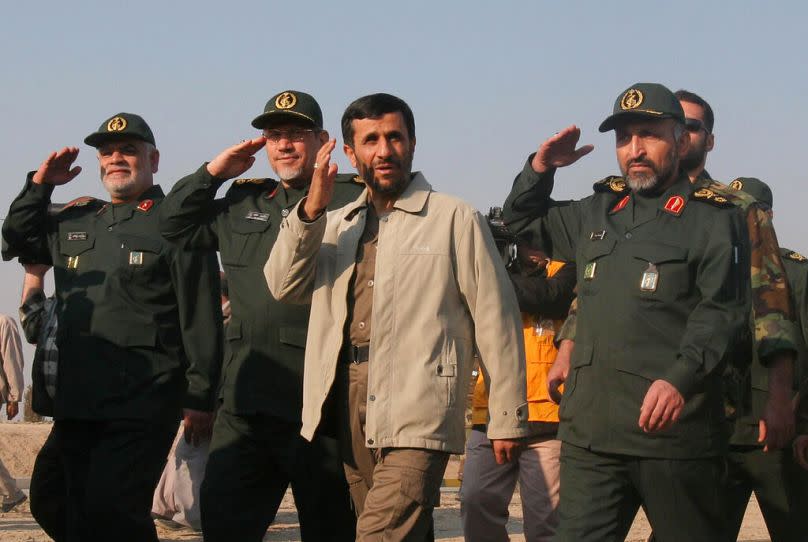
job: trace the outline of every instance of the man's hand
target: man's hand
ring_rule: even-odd
[[[81,166],[76,166],[71,169],[71,166],[76,159],[79,153],[79,149],[75,147],[66,147],[59,151],[52,152],[42,163],[32,177],[32,182],[36,184],[43,184],[60,185],[68,183],[76,177],[82,170]]]
[[[643,430],[649,433],[663,430],[677,421],[683,409],[685,402],[683,397],[673,385],[666,381],[661,379],[653,382],[644,398],[638,423]]]
[[[793,360],[791,355],[787,354],[770,361],[768,373],[768,397],[763,417],[759,422],[759,432],[758,443],[765,443],[763,451],[772,451],[786,447],[795,434],[795,418],[792,400],[793,366]]]
[[[794,441],[792,446],[795,459],[802,468],[808,470],[808,435],[798,435]]]
[[[191,409],[184,409],[183,413],[184,437],[186,442],[191,444],[196,447],[200,445],[203,441],[210,439],[212,431],[212,425],[214,414],[211,412],[200,411]]]
[[[7,418],[9,421],[15,418],[19,412],[19,403],[16,401],[9,401],[6,405]]]
[[[556,357],[547,375],[547,383],[549,396],[554,403],[560,404],[562,394],[559,389],[565,382],[569,373],[572,353],[574,348],[574,341],[567,339],[563,339],[560,343]]]
[[[523,445],[522,441],[510,439],[492,439],[491,441],[494,455],[497,463],[502,464],[516,460],[521,452]]]
[[[589,153],[594,149],[594,145],[585,145],[576,149],[580,136],[580,129],[573,125],[566,128],[549,138],[541,144],[531,163],[532,168],[538,173],[543,173],[554,168],[564,167],[572,164],[582,157]]]
[[[316,157],[315,168],[309,190],[308,195],[302,208],[303,219],[311,221],[315,219],[326,209],[332,198],[335,180],[338,168],[336,164],[330,164],[331,154],[336,144],[336,139],[329,139],[319,150]]]
[[[247,171],[255,162],[255,153],[265,146],[266,141],[265,137],[261,136],[250,140],[246,140],[225,150],[207,164],[207,171],[216,178],[224,180],[236,177]]]

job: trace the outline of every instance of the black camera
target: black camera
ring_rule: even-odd
[[[491,207],[486,217],[488,225],[506,268],[510,270],[517,270],[518,264],[517,240],[515,235],[508,229],[503,220],[501,207]]]

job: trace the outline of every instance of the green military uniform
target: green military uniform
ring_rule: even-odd
[[[722,359],[743,332],[748,319],[749,247],[743,215],[725,198],[695,189],[683,174],[661,195],[647,197],[631,192],[623,178],[609,177],[595,184],[595,193],[582,201],[556,202],[549,198],[553,182],[553,171],[539,175],[533,170],[530,157],[504,206],[505,221],[518,232],[531,225],[552,258],[577,262],[578,296],[576,343],[560,411],[562,441],[560,527],[558,540],[623,540],[639,505],[643,504],[659,540],[720,540],[723,536],[721,478],[726,444],[721,379]],[[680,419],[664,431],[646,434],[638,425],[640,406],[651,383],[659,378],[673,384],[686,400]],[[617,99],[615,114],[633,104],[654,110],[643,117],[684,119],[678,102],[664,86],[637,84]]]
[[[239,179],[233,182],[223,198],[216,199],[216,193],[224,181],[211,176],[204,165],[198,171],[180,180],[173,188],[161,210],[161,231],[167,239],[182,240],[197,250],[219,251],[229,286],[232,318],[226,330],[227,351],[220,394],[221,407],[216,419],[205,480],[202,487],[202,522],[206,540],[261,540],[273,518],[291,481],[305,540],[353,539],[355,521],[335,439],[320,435],[310,444],[299,435],[301,423],[304,350],[310,307],[280,303],[270,295],[262,270],[276,239],[282,220],[307,193],[307,188],[288,188],[273,179]],[[317,126],[322,127],[321,115],[314,99],[302,92],[288,91],[273,97],[267,104],[267,112],[252,123],[259,128],[280,111],[304,114]],[[338,175],[330,209],[355,200],[365,187],[353,175]],[[278,110],[285,98],[293,107]]]
[[[133,202],[112,205],[92,198],[79,198],[54,216],[47,213],[54,185],[33,183],[31,173],[20,195],[13,201],[2,230],[8,246],[2,257],[53,265],[57,303],[59,366],[54,409],[54,436],[66,477],[66,495],[52,495],[52,499],[67,498],[69,532],[83,540],[106,539],[113,528],[119,540],[157,540],[149,514],[151,498],[181,416],[181,407],[209,411],[213,410],[221,353],[218,265],[210,254],[188,251],[165,241],[158,231],[157,211],[164,197],[159,185],[150,187]],[[142,128],[146,124],[138,116],[122,113],[113,117],[87,140],[97,145],[110,127],[130,126],[116,135],[149,141]]]

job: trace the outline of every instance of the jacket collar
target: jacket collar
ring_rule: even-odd
[[[415,172],[404,191],[394,204],[394,208],[413,214],[421,212],[425,206],[432,188],[421,172]],[[345,219],[350,220],[361,209],[367,207],[369,195],[366,187],[358,197],[351,203],[345,206]]]

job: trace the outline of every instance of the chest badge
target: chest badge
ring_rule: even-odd
[[[685,201],[683,197],[678,195],[670,197],[666,202],[664,206],[664,210],[678,217],[682,212],[685,206]]]
[[[596,270],[597,266],[597,262],[589,262],[585,267],[583,276],[585,280],[590,281],[595,277]]]
[[[145,212],[149,211],[154,204],[154,201],[150,199],[146,199],[141,202],[140,203],[136,208],[140,211]]]
[[[270,217],[270,213],[263,213],[256,211],[250,211],[246,214],[245,219],[250,220],[264,222],[268,222]]]
[[[77,269],[78,267],[79,260],[79,256],[70,256],[69,258],[68,256],[66,267],[67,265],[67,269]]]
[[[653,292],[657,289],[659,278],[659,273],[654,263],[649,263],[647,270],[643,273],[640,285],[640,291]]]
[[[87,232],[67,232],[67,241],[86,241],[88,238]]]
[[[630,195],[626,195],[614,206],[610,212],[610,214],[616,213],[617,212],[625,208],[629,202],[630,198]]]
[[[129,265],[134,266],[142,266],[144,261],[144,255],[142,251],[130,251],[129,256]]]
[[[602,240],[606,237],[606,230],[601,230],[599,231],[595,231],[591,232],[589,237],[591,241]]]

